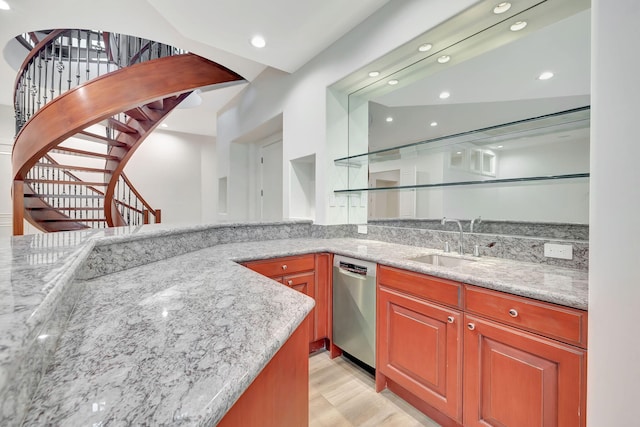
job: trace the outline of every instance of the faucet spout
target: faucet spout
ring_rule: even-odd
[[[482,222],[482,220],[480,216],[479,217],[472,219],[470,225],[470,232],[473,233],[474,231],[474,225],[477,224],[481,224]]]
[[[463,242],[464,235],[463,230],[463,228],[460,221],[456,219],[451,219],[444,217],[443,218],[440,224],[444,225],[448,222],[453,222],[457,224],[459,229],[459,251],[458,251],[460,255],[464,255]]]

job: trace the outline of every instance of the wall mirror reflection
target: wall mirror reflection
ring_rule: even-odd
[[[424,49],[423,57],[410,64],[404,64],[400,55],[398,70],[388,74],[374,68],[386,66],[384,60],[359,73],[380,73],[353,90],[349,97],[349,155],[336,160],[348,173],[348,187],[335,192],[349,199],[349,222],[397,226],[439,228],[442,216],[466,220],[465,230],[469,230],[471,220],[477,218],[474,231],[584,240],[588,239],[590,99],[590,2],[581,0],[549,0],[545,2],[516,2],[504,16],[494,13],[494,2],[481,2],[468,11],[417,39],[414,44],[417,49]],[[464,25],[470,20],[485,27],[481,30]],[[461,33],[458,39],[446,38],[450,34]],[[447,42],[437,43],[440,35]]]

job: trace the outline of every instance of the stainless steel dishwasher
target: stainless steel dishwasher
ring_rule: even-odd
[[[376,293],[376,263],[335,255],[333,266],[333,343],[351,356],[375,369]]]

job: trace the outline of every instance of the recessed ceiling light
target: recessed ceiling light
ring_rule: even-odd
[[[6,1],[2,0],[0,0],[0,10],[10,10],[10,6]]]
[[[388,83],[390,85],[396,85],[400,82],[396,79],[391,79],[393,80],[389,80]]]
[[[450,93],[446,91],[442,91],[444,92],[440,93],[439,98],[442,99],[446,99],[450,97]]]
[[[510,30],[515,32],[523,29],[527,26],[527,22],[525,21],[518,21],[516,22],[510,26]]]
[[[426,44],[423,44],[418,47],[418,51],[422,52],[426,52],[432,49],[433,45],[429,43],[424,43]]]
[[[260,35],[256,35],[252,37],[250,42],[252,46],[256,47],[257,48],[264,48],[266,45],[266,40]]]
[[[169,126],[165,123],[163,123],[162,122],[161,127],[166,128]]]
[[[538,78],[540,80],[546,80],[551,79],[554,75],[554,73],[549,71],[544,71],[546,72],[541,73]]]
[[[449,62],[451,59],[452,58],[448,55],[442,55],[436,60],[440,63],[443,64]]]
[[[372,71],[368,73],[369,77],[375,77],[379,76],[380,72],[378,71]]]
[[[393,117],[387,117],[386,120],[386,122],[393,122]]]
[[[500,145],[496,146],[496,149],[500,149],[503,148],[503,145]]]
[[[457,151],[456,154],[459,155],[463,153],[461,151]]]
[[[434,121],[435,122],[431,122],[430,125],[432,127],[434,127],[438,125],[438,123]]]
[[[494,7],[493,12],[495,14],[501,14],[507,11],[511,8],[511,3],[507,2],[502,2],[500,3]]]

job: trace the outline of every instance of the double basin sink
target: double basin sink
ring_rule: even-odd
[[[419,262],[436,266],[448,267],[453,268],[472,264],[477,261],[474,259],[463,258],[452,256],[440,254],[429,254],[410,258],[406,258],[409,261]]]

